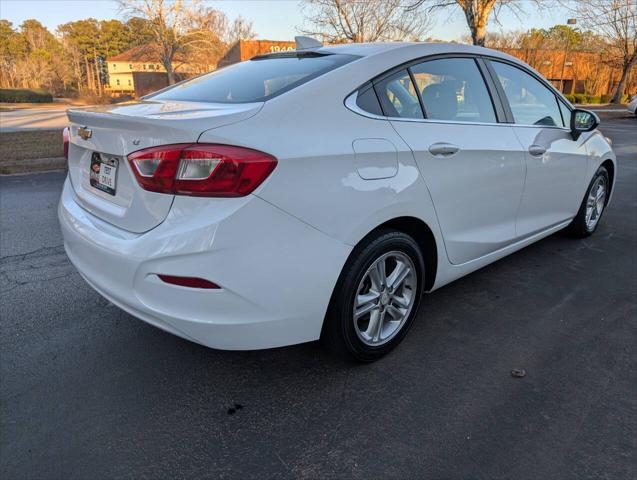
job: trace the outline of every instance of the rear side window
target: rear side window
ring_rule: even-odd
[[[152,99],[220,103],[240,103],[261,102],[287,91],[354,60],[359,57],[353,55],[331,54],[295,54],[270,55],[235,64],[179,84],[152,97]]]
[[[376,83],[375,88],[383,110],[384,114],[389,117],[408,118],[417,118],[422,119],[423,115],[417,93],[407,70],[402,70]]]
[[[496,117],[489,93],[475,61],[469,58],[451,58],[445,59],[426,61],[411,68],[417,87],[420,91],[427,119],[469,122],[477,122],[496,123]]]
[[[356,103],[358,107],[367,112],[377,115],[382,116],[383,114],[381,107],[373,87],[369,86],[366,90],[364,89],[359,92],[356,99]]]
[[[513,114],[515,123],[527,125],[538,125],[563,127],[562,117],[555,94],[538,80],[520,69],[497,61],[490,61],[503,88]]]

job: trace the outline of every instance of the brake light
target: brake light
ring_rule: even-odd
[[[165,146],[147,148],[130,154],[128,158],[138,182],[142,188],[153,192],[212,197],[238,197],[247,195],[253,191],[266,179],[276,166],[277,160],[266,153],[241,147],[212,144],[174,144]]]
[[[69,144],[70,139],[69,138],[69,127],[65,127],[63,130],[63,146],[64,156],[66,160],[68,160]]]

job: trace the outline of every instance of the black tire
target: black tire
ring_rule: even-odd
[[[575,238],[585,238],[593,234],[599,225],[607,204],[611,186],[608,172],[605,167],[601,166],[594,175],[587,189],[577,214],[566,229],[567,234]],[[604,207],[597,221],[592,228],[589,228],[586,221],[586,213],[587,201],[593,187],[598,181],[601,176],[605,183],[606,193],[604,203]]]
[[[385,355],[400,343],[412,324],[417,313],[423,291],[425,267],[423,255],[416,241],[406,233],[390,230],[381,230],[365,238],[354,250],[345,265],[334,290],[327,313],[322,332],[322,340],[332,349],[344,357],[362,362],[372,362]],[[413,292],[413,304],[401,327],[382,345],[370,346],[362,341],[354,325],[353,309],[359,286],[369,268],[380,258],[391,252],[398,252],[408,257],[415,268],[416,286],[408,290]]]

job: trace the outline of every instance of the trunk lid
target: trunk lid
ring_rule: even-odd
[[[225,104],[167,101],[145,101],[133,103],[71,110],[67,112],[70,122],[70,137],[68,166],[70,179],[76,195],[76,201],[84,208],[99,218],[130,232],[143,233],[155,227],[165,219],[172,205],[173,195],[146,191],[139,185],[126,158],[128,154],[148,147],[179,143],[196,143],[203,131],[244,120],[258,113],[264,103]],[[109,187],[111,181],[114,188]]]

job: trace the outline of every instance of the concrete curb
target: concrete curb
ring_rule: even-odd
[[[56,157],[52,158],[28,159],[23,160],[9,161],[4,162],[0,160],[0,175],[5,175],[31,173],[66,169],[66,159],[63,157]]]

